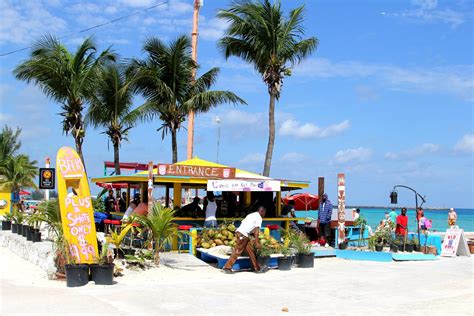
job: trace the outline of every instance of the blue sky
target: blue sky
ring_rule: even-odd
[[[285,10],[306,3],[305,19],[306,35],[319,38],[319,48],[309,59],[294,69],[293,75],[285,80],[276,115],[277,133],[271,173],[272,177],[312,181],[310,192],[317,192],[317,176],[325,176],[327,193],[335,202],[337,173],[346,172],[348,205],[388,205],[390,189],[396,184],[411,185],[428,198],[427,207],[473,207],[473,156],[474,150],[473,113],[473,2],[465,0],[439,1],[434,0],[398,1],[314,1],[284,1]],[[232,90],[247,101],[248,105],[236,107],[224,105],[196,118],[195,156],[216,161],[218,124],[214,120],[217,116],[222,120],[219,162],[251,171],[261,172],[267,143],[268,95],[260,78],[250,66],[235,58],[225,60],[215,44],[227,25],[215,17],[217,10],[228,6],[230,2],[205,0],[200,16],[200,30],[198,60],[203,71],[215,66],[222,68],[216,88]],[[159,2],[150,0],[90,1],[43,0],[33,1],[15,1],[5,0],[0,2],[0,54],[28,46],[45,32],[61,36],[143,9]],[[60,146],[67,145],[74,147],[73,138],[62,136],[58,105],[49,100],[34,87],[15,80],[12,75],[13,68],[28,56],[28,50],[0,58],[0,125],[21,126],[23,150],[42,163],[47,156],[54,157]],[[144,39],[153,35],[168,41],[182,34],[190,34],[192,23],[192,0],[171,1],[167,4],[111,25],[65,39],[64,43],[73,51],[86,36],[93,35],[101,50],[111,46],[123,57],[142,57],[141,48]],[[129,135],[130,142],[121,147],[121,161],[171,162],[170,139],[161,140],[161,134],[156,132],[160,121],[139,124]],[[84,149],[89,176],[103,175],[103,160],[113,160],[113,153],[101,131],[88,129]],[[184,160],[186,153],[187,132],[183,128],[179,135],[179,160]],[[400,190],[400,204],[413,205],[413,193]],[[140,105],[141,99],[136,97],[135,104]]]

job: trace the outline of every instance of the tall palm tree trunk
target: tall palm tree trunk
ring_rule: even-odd
[[[275,123],[274,116],[276,96],[274,93],[270,93],[269,112],[269,136],[266,154],[264,165],[263,175],[267,177],[269,177],[272,158],[275,138]]]
[[[172,143],[172,163],[176,163],[178,161],[177,154],[177,131],[173,128],[171,129]]]
[[[114,161],[115,175],[119,175],[121,174],[120,170],[119,159],[119,144],[116,140],[113,144],[114,150]]]
[[[83,141],[83,137],[78,135],[76,135],[74,136],[75,142],[76,150],[82,162],[84,167],[84,171],[86,171],[86,167],[85,162],[83,155],[82,148]]]

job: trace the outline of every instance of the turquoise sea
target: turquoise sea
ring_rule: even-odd
[[[432,226],[431,231],[444,231],[448,228],[447,221],[449,209],[444,210],[424,210],[425,217],[432,221]],[[374,229],[378,226],[379,222],[385,217],[385,212],[390,212],[392,209],[370,208],[361,208],[361,214],[367,221],[370,226]],[[457,222],[458,226],[466,231],[474,232],[474,209],[455,209],[458,217]],[[409,231],[416,231],[416,214],[414,209],[408,209],[407,215],[409,219]],[[395,208],[397,214],[400,214],[400,208]]]

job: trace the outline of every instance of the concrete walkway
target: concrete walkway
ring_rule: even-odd
[[[341,260],[336,258],[316,259],[314,269],[294,269],[288,272],[273,270],[261,275],[248,272],[226,275],[186,254],[167,254],[162,257],[162,266],[139,272],[126,270],[125,276],[116,279],[117,284],[110,286],[96,286],[92,282],[81,288],[67,288],[64,282],[47,280],[45,272],[0,246],[1,278],[0,315],[32,313],[36,315],[79,314],[117,315],[218,314],[274,315],[284,313],[280,310],[286,306],[292,314],[362,315],[397,314],[442,315],[474,315],[474,288],[473,269],[474,257],[445,259],[431,262],[399,262],[383,263]]]

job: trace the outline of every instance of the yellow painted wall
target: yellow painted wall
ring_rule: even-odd
[[[0,210],[0,215],[3,215],[7,213],[10,213],[11,203],[11,192],[8,192],[0,191],[0,200],[4,200],[7,201],[7,204],[5,208],[1,209]]]

